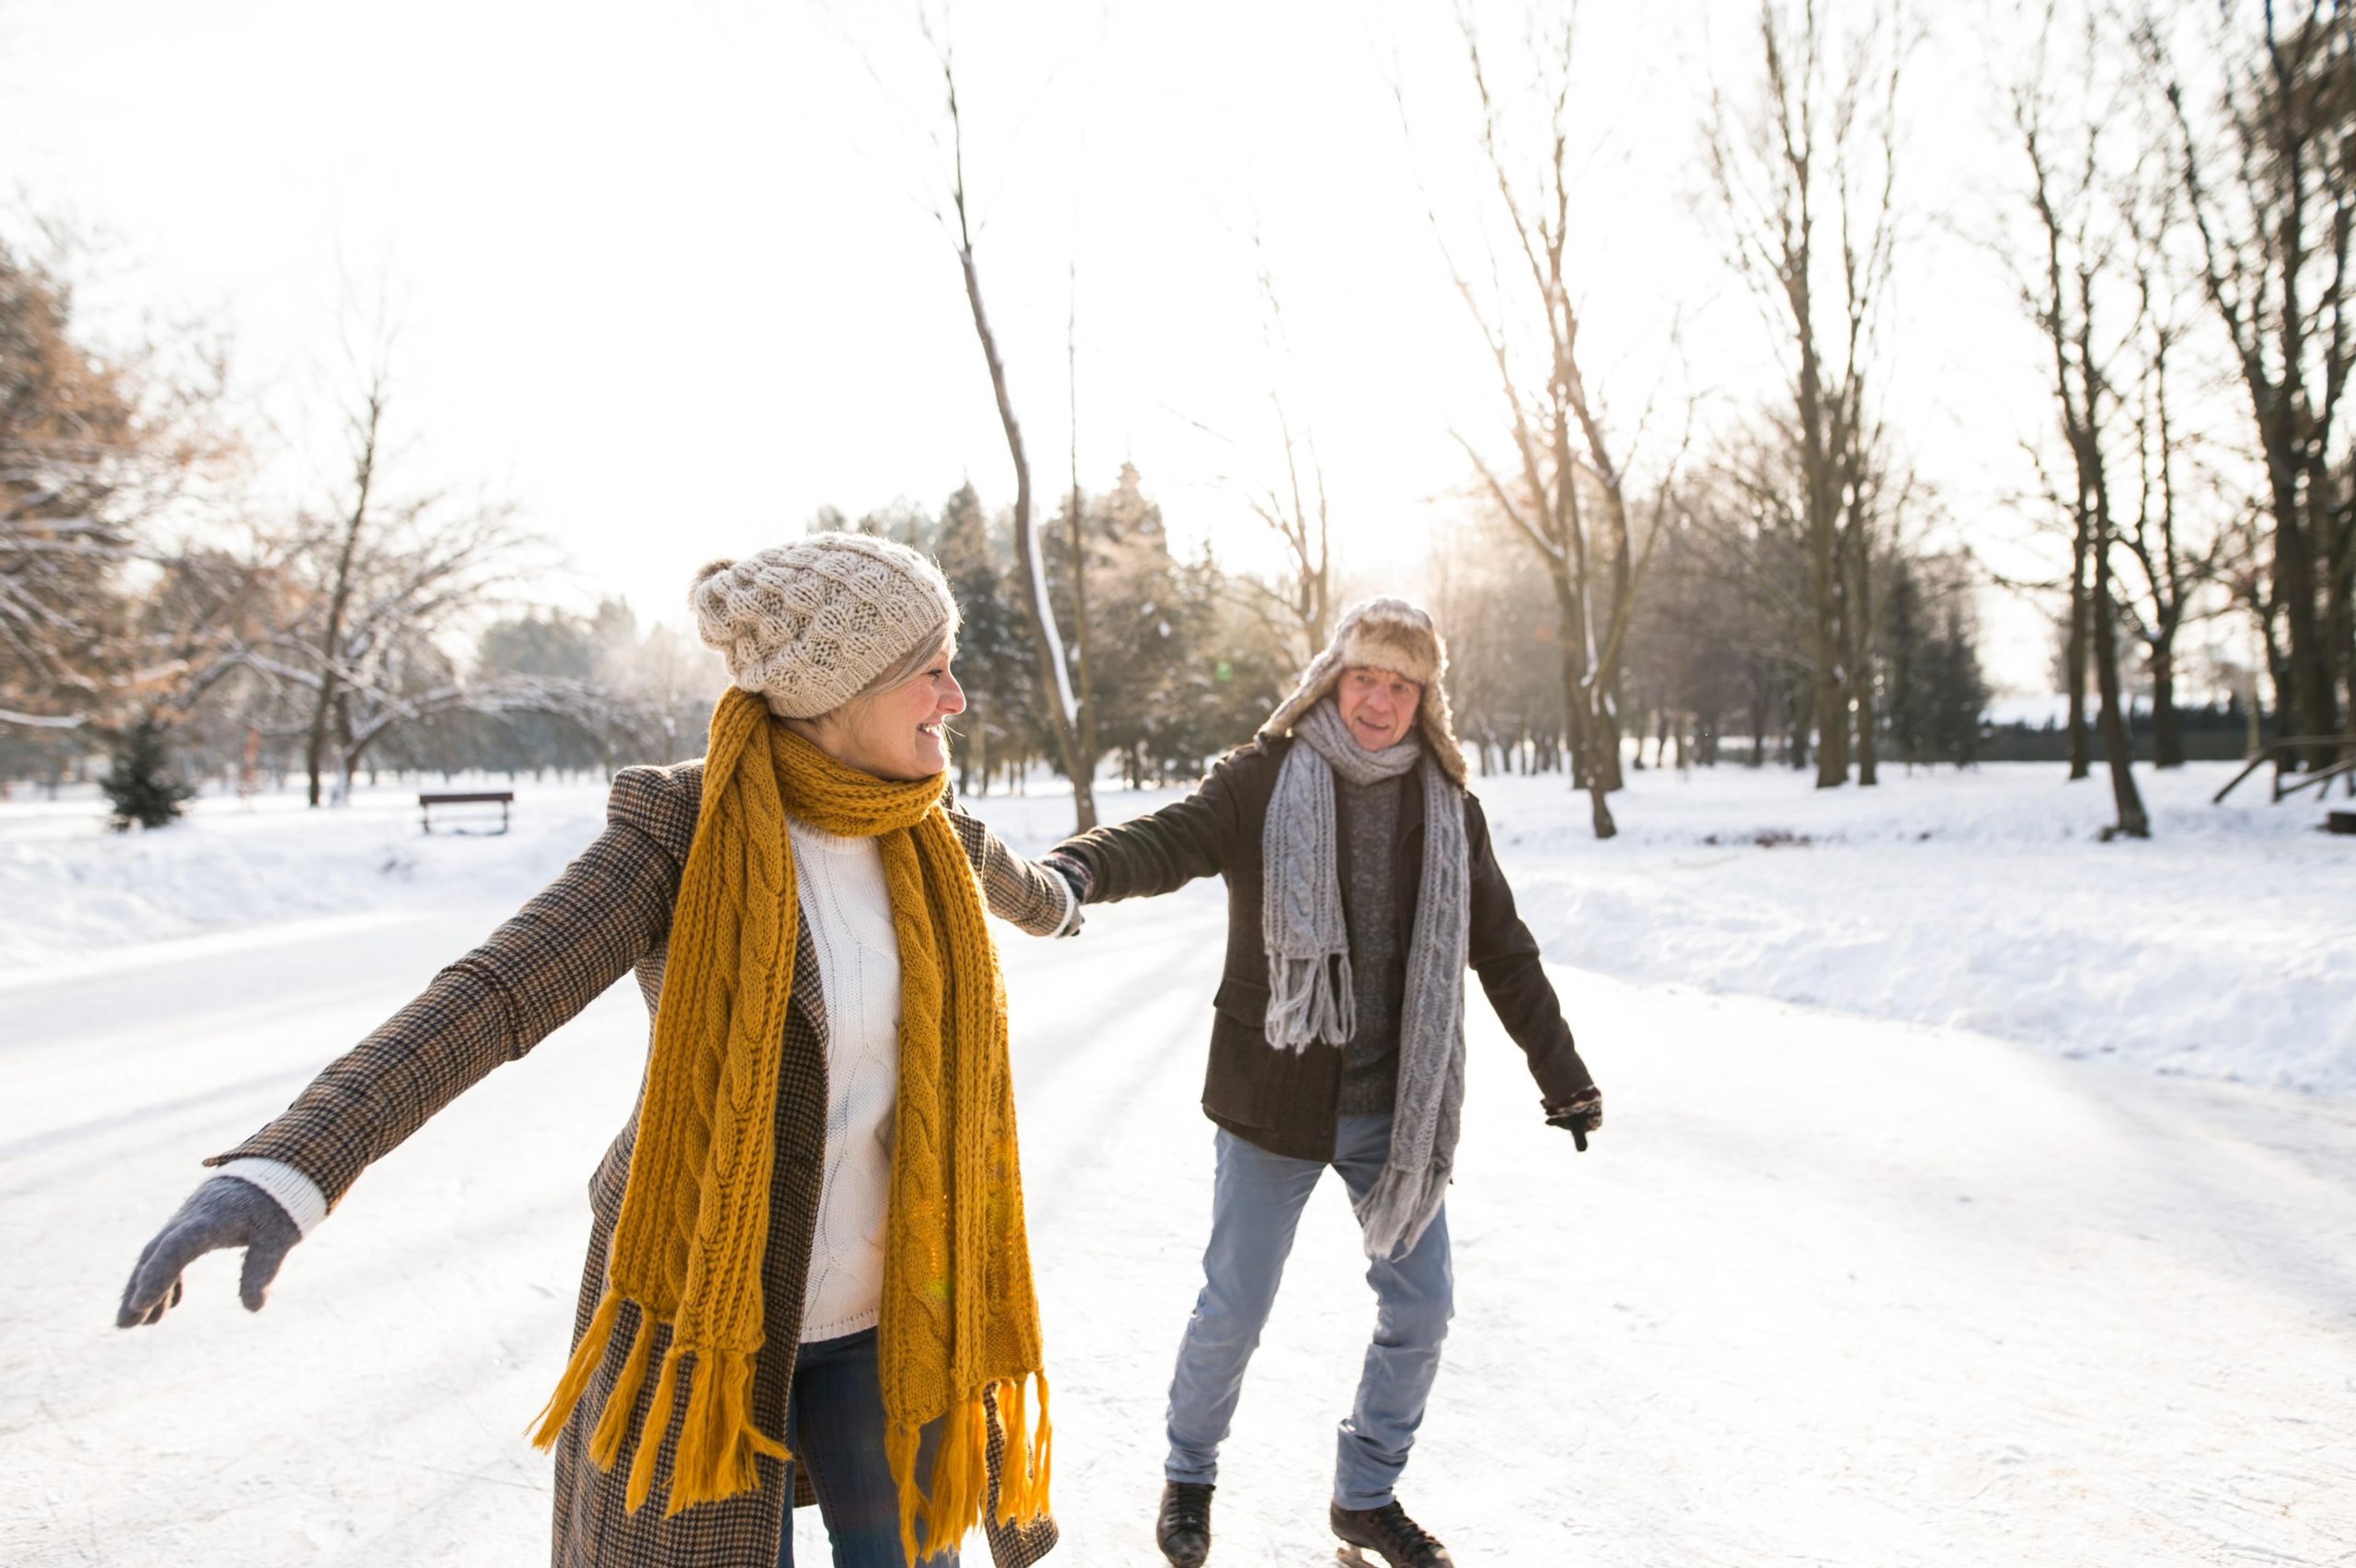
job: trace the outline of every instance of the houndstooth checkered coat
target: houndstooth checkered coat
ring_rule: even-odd
[[[703,767],[700,760],[670,767],[630,767],[614,779],[605,830],[561,877],[383,1025],[314,1080],[286,1112],[241,1145],[207,1163],[252,1156],[284,1161],[310,1176],[334,1205],[366,1169],[497,1065],[521,1056],[633,968],[651,1019],[659,1002],[673,900],[697,822]],[[763,1457],[759,1490],[662,1518],[677,1425],[665,1436],[652,1500],[634,1516],[623,1507],[626,1460],[608,1475],[586,1461],[585,1444],[637,1327],[630,1306],[614,1332],[612,1349],[556,1445],[553,1562],[557,1568],[775,1568],[789,1516],[781,1466]],[[781,1061],[770,1232],[763,1275],[766,1346],[756,1360],[754,1398],[760,1425],[782,1434],[820,1187],[827,1101],[826,1019],[808,922],[801,923]],[[1035,935],[1057,933],[1072,911],[1062,878],[1014,857],[984,826],[951,805],[949,813],[991,912]],[[637,1131],[635,1111],[589,1181],[593,1225],[574,1331],[576,1344],[600,1297]],[[1028,1531],[989,1530],[996,1568],[1027,1568],[1055,1544],[1055,1526],[1045,1520]],[[636,1431],[653,1395],[649,1379],[631,1424]],[[807,1476],[796,1469],[796,1501],[811,1501]],[[989,1453],[993,1477],[1001,1454],[994,1437]],[[652,1355],[661,1356],[669,1335],[659,1328]]]

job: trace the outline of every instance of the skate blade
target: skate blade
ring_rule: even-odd
[[[1365,1556],[1357,1546],[1344,1543],[1337,1549],[1336,1560],[1341,1568],[1381,1568],[1373,1560]]]

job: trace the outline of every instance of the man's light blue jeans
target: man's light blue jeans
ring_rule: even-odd
[[[1329,1164],[1339,1171],[1354,1201],[1373,1187],[1387,1153],[1391,1117],[1385,1115],[1340,1117],[1333,1159],[1326,1163],[1273,1155],[1222,1129],[1217,1134],[1212,1234],[1205,1256],[1205,1284],[1183,1335],[1169,1403],[1166,1479],[1214,1483],[1218,1445],[1227,1436],[1248,1365],[1273,1303],[1302,1208]],[[1365,1275],[1378,1300],[1376,1325],[1353,1411],[1340,1425],[1334,1500],[1346,1509],[1372,1509],[1388,1502],[1423,1416],[1452,1308],[1452,1276],[1444,1209],[1412,1251],[1396,1261],[1372,1261]]]

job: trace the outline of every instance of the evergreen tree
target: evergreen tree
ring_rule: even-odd
[[[1942,632],[1929,649],[1930,741],[1935,756],[1958,767],[1975,764],[1979,760],[1983,717],[1991,692],[1982,673],[1972,632],[1964,613],[1951,605]]]
[[[112,806],[111,824],[116,831],[127,831],[134,823],[146,830],[166,827],[181,815],[184,804],[197,795],[197,790],[178,777],[171,766],[165,727],[150,713],[120,735],[112,745],[113,763],[100,786]]]
[[[1928,760],[1928,736],[1933,699],[1922,613],[1921,593],[1913,570],[1902,560],[1894,567],[1888,593],[1884,634],[1887,689],[1883,716],[1890,741],[1898,758],[1909,766]]]
[[[1040,751],[1045,724],[1034,707],[1036,656],[1017,591],[1007,581],[1007,566],[975,489],[968,482],[945,502],[936,531],[937,562],[948,579],[963,617],[956,671],[968,698],[968,711],[951,725],[959,741],[955,752],[960,794],[986,784],[992,769],[1026,763]]]
[[[1981,720],[1990,693],[1979,664],[1969,610],[1969,579],[1954,558],[1931,557],[1892,564],[1882,637],[1888,691],[1882,717],[1894,749],[1906,763],[1945,762],[1958,767],[1976,763],[1980,752]]]

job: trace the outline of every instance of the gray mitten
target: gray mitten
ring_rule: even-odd
[[[206,1252],[232,1248],[246,1250],[239,1293],[247,1310],[260,1311],[270,1285],[290,1248],[303,1237],[301,1230],[279,1201],[257,1186],[233,1176],[214,1176],[199,1186],[139,1255],[118,1311],[119,1328],[156,1323],[183,1296],[181,1275],[188,1264]]]

